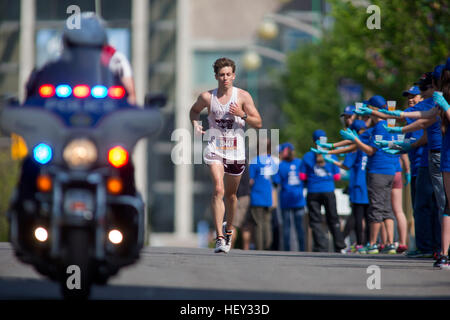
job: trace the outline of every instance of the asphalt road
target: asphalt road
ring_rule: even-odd
[[[110,280],[107,286],[94,286],[90,299],[177,300],[241,300],[271,300],[326,299],[450,299],[450,271],[432,268],[432,259],[409,259],[400,255],[367,255],[323,253],[308,253],[272,251],[251,251],[233,250],[228,254],[214,254],[212,249],[162,247],[149,247],[144,249],[138,263],[121,270],[118,275]],[[0,300],[21,299],[61,299],[58,285],[40,276],[31,266],[23,264],[16,259],[8,243],[0,243]],[[368,273],[369,266],[377,266],[379,271],[379,283],[372,278],[378,273]],[[368,289],[368,283],[380,287]]]

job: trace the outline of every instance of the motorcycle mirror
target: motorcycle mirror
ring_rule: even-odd
[[[153,108],[157,107],[160,108],[164,107],[167,103],[167,97],[165,94],[159,93],[149,93],[145,95],[144,107],[147,108]]]

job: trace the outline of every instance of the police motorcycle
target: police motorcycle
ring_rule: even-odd
[[[1,115],[1,125],[3,132],[19,134],[26,143],[30,155],[24,160],[19,183],[8,212],[10,224],[10,240],[17,257],[23,262],[33,265],[38,272],[59,283],[64,298],[88,298],[92,284],[103,284],[121,268],[137,261],[140,251],[144,244],[144,205],[141,195],[135,190],[131,155],[134,147],[141,138],[156,136],[162,125],[162,119],[159,109],[165,102],[160,96],[147,100],[144,109],[127,104],[127,93],[107,67],[102,66],[100,49],[88,40],[88,45],[72,47],[68,60],[64,58],[50,65],[30,78],[28,99],[21,105],[11,103],[3,109]],[[85,18],[82,22],[87,27],[94,25],[95,32],[96,22]],[[83,38],[84,34],[74,37],[78,41]]]

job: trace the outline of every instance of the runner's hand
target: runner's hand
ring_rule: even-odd
[[[196,122],[194,124],[194,133],[197,135],[201,135],[207,133],[203,130],[203,126],[201,125]]]
[[[229,113],[235,116],[242,117],[246,114],[245,113],[242,107],[239,106],[235,103],[233,102],[230,104]]]

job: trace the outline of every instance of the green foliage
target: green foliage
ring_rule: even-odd
[[[318,41],[302,46],[290,55],[287,62],[287,71],[282,78],[285,100],[282,106],[288,122],[286,128],[281,134],[281,139],[294,142],[301,154],[310,148],[312,142],[311,137],[313,131],[319,127],[327,132],[330,141],[340,140],[339,131],[341,124],[338,117],[341,103],[338,91],[338,81],[343,78],[349,78],[363,86],[365,99],[376,93],[382,95],[387,99],[398,100],[397,106],[403,104],[402,92],[418,79],[423,72],[430,71],[439,63],[443,63],[449,54],[448,49],[450,42],[450,10],[448,1],[412,0],[374,0],[370,3],[380,7],[381,29],[367,29],[366,22],[372,13],[366,13],[367,7],[355,6],[349,1],[327,0],[332,6],[331,16],[333,20],[332,28],[324,31],[323,37]]]
[[[10,153],[9,149],[1,149],[0,152],[0,215],[0,241],[7,241],[8,231],[8,224],[6,216],[6,211],[8,208],[9,203],[12,192],[17,182],[19,174],[19,162],[11,159]]]

